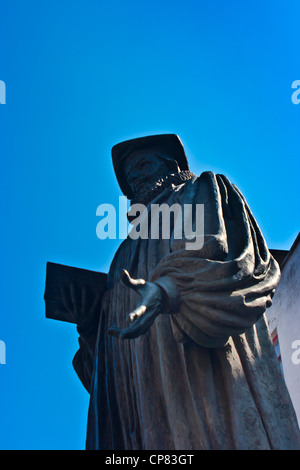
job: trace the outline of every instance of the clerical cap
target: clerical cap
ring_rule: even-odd
[[[175,134],[160,134],[132,139],[116,144],[112,149],[112,159],[115,172],[119,185],[124,195],[126,195],[130,200],[133,196],[132,191],[127,181],[124,169],[125,161],[131,154],[145,150],[152,150],[159,151],[159,153],[163,158],[164,154],[166,159],[176,160],[181,171],[189,170],[188,162],[183,145],[179,137]]]

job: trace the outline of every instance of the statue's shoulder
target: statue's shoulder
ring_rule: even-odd
[[[221,191],[222,194],[227,191],[232,191],[237,193],[241,195],[240,191],[238,189],[229,179],[226,175],[213,172],[213,171],[208,170],[201,172],[198,176],[194,175],[187,183],[185,186],[185,191],[202,191],[206,189],[204,188],[214,191]]]
[[[199,174],[193,174],[193,177],[189,180],[193,183],[200,183],[206,181],[210,181],[212,182],[217,180],[219,176],[223,176],[217,174],[212,171],[208,170],[207,170],[205,171],[204,171]]]
[[[207,170],[203,172],[195,178],[194,181],[200,181],[207,180],[213,182],[219,183],[222,182],[226,184],[232,184],[226,175],[222,174],[216,173],[210,170]]]
[[[224,177],[224,175],[216,173],[210,170],[207,170],[202,172],[197,176],[198,180],[200,178],[206,179],[204,178],[214,179],[220,177]]]

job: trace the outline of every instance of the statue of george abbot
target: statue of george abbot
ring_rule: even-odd
[[[148,210],[152,204],[204,204],[204,244],[199,250],[186,249],[184,237],[178,240],[171,234],[169,239],[133,238],[129,236],[121,244],[114,257],[108,275],[48,263],[45,295],[47,317],[76,323],[79,336],[79,348],[73,360],[75,371],[90,394],[86,449],[122,450],[275,449],[300,449],[299,431],[295,414],[272,344],[264,313],[269,306],[280,278],[280,269],[268,248],[261,232],[241,192],[224,176],[207,171],[198,176],[190,172],[184,148],[177,135],[166,134],[137,138],[117,144],[112,149],[112,160],[121,191],[134,203],[144,204]]]

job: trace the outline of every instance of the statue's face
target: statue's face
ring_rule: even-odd
[[[142,154],[129,156],[126,161],[126,165],[124,165],[124,170],[126,175],[127,181],[131,188],[134,193],[140,192],[144,183],[145,183],[150,179],[152,175],[159,173],[161,171],[162,176],[170,171],[168,163],[150,151],[146,151]]]

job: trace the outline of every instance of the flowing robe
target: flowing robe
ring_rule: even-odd
[[[204,204],[204,246],[197,250],[185,250],[185,240],[175,239],[172,233],[170,239],[126,239],[120,246],[111,265],[107,286],[102,302],[97,338],[90,341],[89,336],[79,338],[80,348],[73,361],[74,367],[90,395],[86,449],[148,449],[152,450],[241,449],[299,449],[299,432],[294,410],[273,347],[264,315],[280,278],[280,271],[277,263],[270,254],[259,228],[242,194],[223,176],[206,172],[171,190],[167,188],[153,200],[152,204]],[[114,324],[122,328],[128,327],[127,316],[137,305],[138,295],[120,282],[120,270],[126,268],[133,278],[142,278],[158,284],[167,292],[175,313],[159,315],[146,334],[132,340],[120,340],[107,334],[107,329]]]

